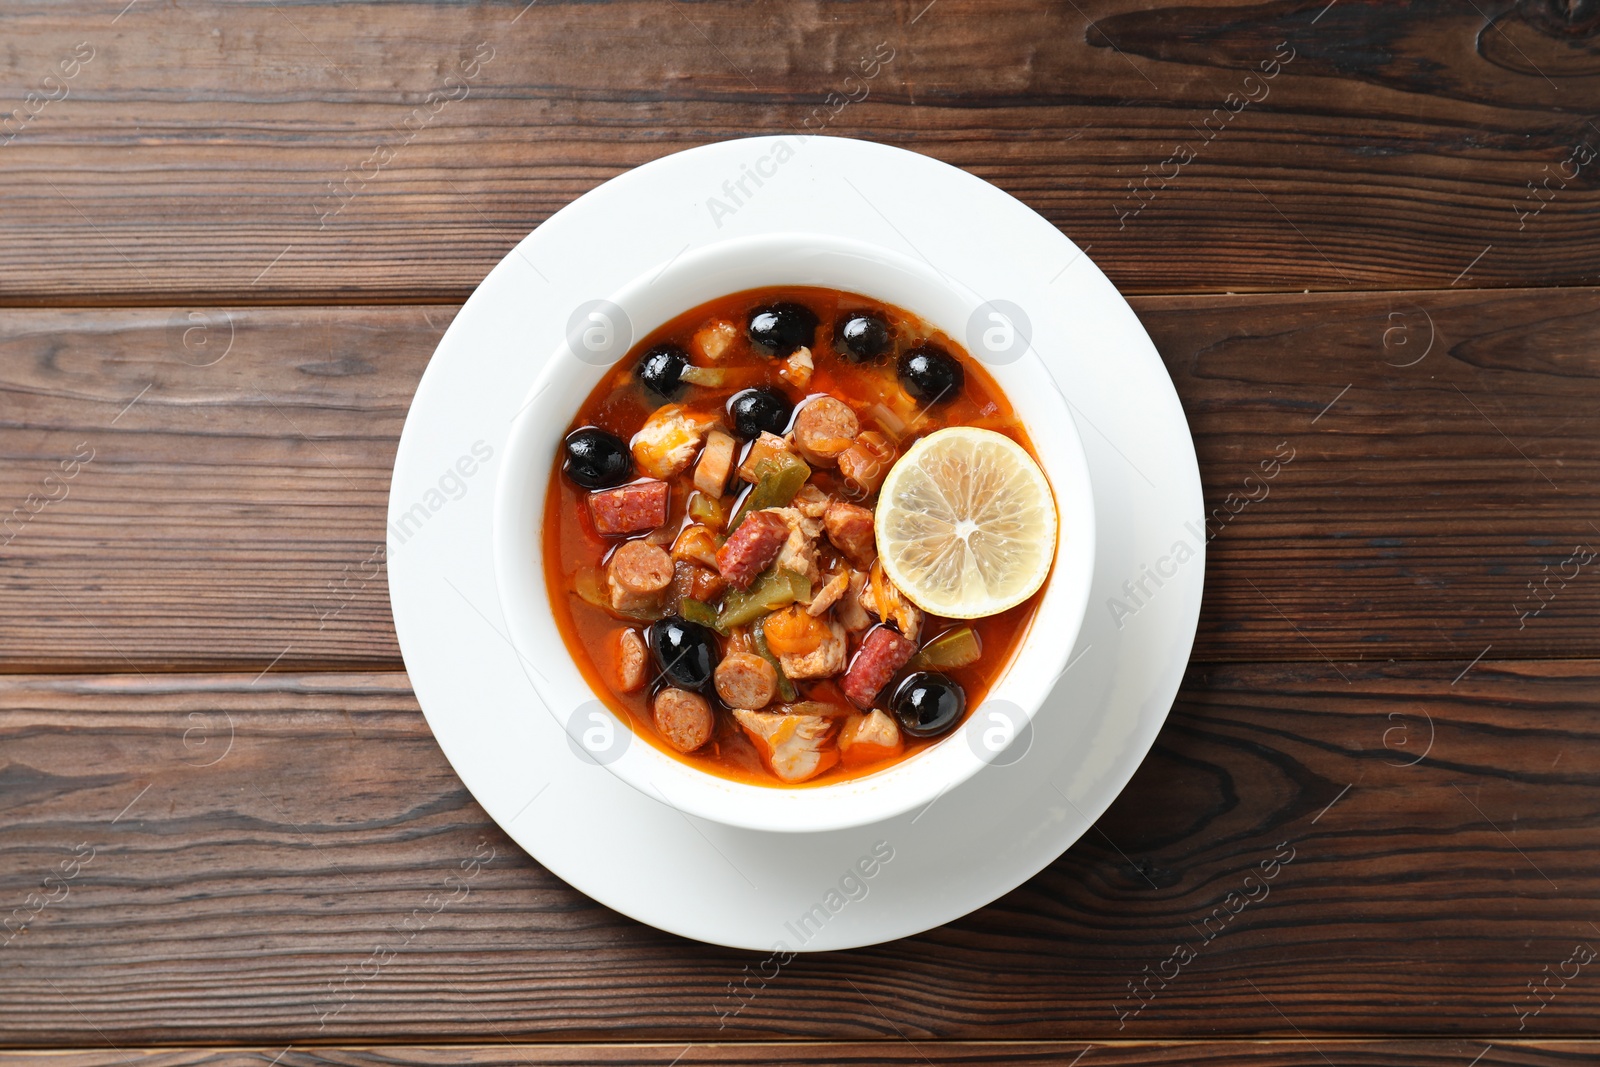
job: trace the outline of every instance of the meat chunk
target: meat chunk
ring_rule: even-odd
[[[732,469],[737,443],[733,436],[720,429],[713,429],[707,434],[706,441],[695,467],[693,483],[700,492],[714,498],[722,496]]]
[[[863,766],[899,755],[904,749],[898,724],[882,709],[874,709],[869,712],[852,714],[846,721],[840,732],[838,743],[844,765],[852,767]]]
[[[767,767],[776,776],[787,783],[804,781],[832,767],[838,760],[838,750],[828,743],[835,722],[829,717],[733,709],[733,716],[760,752]]]
[[[781,454],[796,455],[783,437],[763,431],[751,445],[744,460],[738,468],[738,475],[742,480],[752,483],[757,482],[756,468],[761,461],[771,459]]]
[[[710,739],[714,725],[713,715],[707,700],[697,693],[670,687],[662,690],[654,698],[652,716],[657,732],[668,744],[681,753],[689,753],[701,747]]]
[[[802,575],[815,587],[821,583],[821,572],[817,562],[816,540],[822,533],[822,523],[818,520],[809,518],[793,506],[767,509],[770,513],[780,516],[788,526],[789,535],[778,554],[775,564],[778,568],[790,570]]]
[[[865,507],[843,501],[836,501],[829,504],[824,517],[824,524],[830,542],[856,566],[864,568],[871,565],[876,556],[873,512]]]
[[[872,619],[861,604],[861,597],[868,587],[869,580],[867,572],[854,570],[850,572],[848,588],[835,605],[835,616],[847,630],[852,633],[864,630],[872,625]]]
[[[898,588],[882,569],[881,561],[874,561],[869,572],[869,581],[860,598],[863,606],[885,622],[893,622],[903,635],[915,642],[919,638],[923,614]]]
[[[684,595],[710,605],[728,589],[728,583],[717,571],[697,565],[693,566],[684,590]]]
[[[716,362],[733,346],[740,333],[739,327],[732,322],[724,320],[715,320],[694,333],[690,346],[709,361]]]
[[[780,516],[792,531],[798,531],[804,538],[815,539],[822,535],[824,527],[823,521],[807,515],[797,507],[787,506],[765,509]]]
[[[838,456],[838,467],[850,493],[860,500],[877,492],[897,456],[897,450],[887,436],[876,431],[865,431],[858,435],[853,444]]]
[[[796,494],[791,505],[807,518],[818,519],[823,517],[832,499],[827,493],[811,482],[807,482]]]
[[[850,700],[863,709],[871,708],[882,689],[909,660],[916,650],[916,644],[888,627],[879,626],[869,633],[851,662],[840,687]]]
[[[844,671],[847,660],[847,635],[842,625],[832,619],[807,617],[822,625],[824,630],[821,638],[809,652],[780,653],[775,646],[772,650],[778,654],[780,666],[786,676],[794,680],[829,677]],[[771,639],[770,622],[767,631],[770,645]]]
[[[716,553],[716,561],[719,572],[730,584],[740,589],[747,589],[758,575],[777,559],[790,535],[789,527],[783,518],[769,509],[750,513]]]
[[[617,646],[616,653],[617,677],[620,692],[631,692],[643,686],[646,680],[647,649],[642,636],[634,628],[621,628],[616,635]]]
[[[603,536],[619,536],[656,529],[667,522],[670,488],[666,482],[654,480],[643,480],[629,484],[591,493],[588,499],[595,530]]]
[[[778,609],[767,616],[763,624],[763,633],[769,650],[780,657],[803,657],[815,652],[832,636],[829,621],[813,615],[801,604],[797,603]]]
[[[633,612],[655,606],[674,577],[674,562],[665,550],[646,541],[634,540],[625,542],[614,551],[607,565],[607,585],[609,601],[613,609],[620,612]]]
[[[780,377],[800,389],[804,389],[809,386],[814,370],[814,363],[810,349],[802,346],[796,349],[784,362],[778,372]]]
[[[674,559],[689,560],[701,563],[709,567],[717,567],[717,549],[716,536],[709,527],[701,524],[690,524],[681,530],[672,544],[671,553]]]
[[[860,430],[858,419],[853,410],[842,401],[830,396],[821,396],[805,404],[796,416],[793,434],[796,447],[802,457],[814,466],[834,466],[841,454],[853,444]]]
[[[752,710],[762,708],[774,698],[777,686],[777,672],[770,662],[755,653],[733,652],[725,656],[715,670],[714,683],[719,696],[728,707]]]
[[[820,569],[816,560],[816,549],[813,539],[806,536],[803,530],[797,527],[790,527],[787,539],[779,552],[776,563],[779,568],[793,571],[804,576],[814,585],[820,580]]]
[[[820,589],[816,591],[806,608],[809,615],[820,616],[830,608],[849,590],[849,572],[841,571],[828,578]]]
[[[659,479],[670,478],[688,467],[714,421],[711,417],[693,412],[679,404],[667,404],[657,409],[634,436],[631,445],[632,454],[639,469],[651,477]]]

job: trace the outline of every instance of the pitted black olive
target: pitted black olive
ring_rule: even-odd
[[[785,302],[756,309],[751,315],[748,325],[748,336],[751,343],[764,351],[780,358],[789,356],[796,348],[813,346],[819,320],[814,312],[800,304]]]
[[[757,438],[763,431],[781,436],[786,430],[793,412],[793,404],[783,392],[771,386],[758,386],[737,393],[729,399],[728,410],[736,435],[745,440]]]
[[[699,690],[709,683],[718,661],[716,640],[707,628],[674,615],[665,617],[651,624],[647,632],[647,643],[660,673],[673,684],[689,690]]]
[[[855,311],[837,321],[834,340],[835,348],[847,361],[855,363],[871,362],[880,358],[889,350],[892,334],[890,326],[880,314],[870,311]]]
[[[682,379],[683,373],[690,365],[688,355],[681,347],[670,343],[654,346],[641,357],[635,368],[636,377],[650,392],[665,400],[673,400],[683,393],[686,386]]]
[[[891,701],[891,707],[903,730],[913,737],[932,737],[947,732],[963,717],[966,705],[965,693],[959,684],[945,675],[933,672],[916,672],[906,677],[897,688]]]
[[[634,471],[629,446],[619,438],[597,427],[589,426],[573,431],[564,441],[564,471],[574,483],[586,489],[605,489],[621,484],[629,479]]]
[[[897,370],[900,383],[912,397],[931,405],[946,403],[960,395],[964,386],[964,370],[959,360],[932,342],[925,342],[903,353],[898,362]]]

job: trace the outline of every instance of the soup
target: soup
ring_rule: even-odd
[[[1005,669],[1033,617],[1055,543],[1054,507],[1025,430],[993,379],[951,339],[903,310],[849,292],[783,286],[731,294],[687,311],[645,337],[601,381],[577,410],[555,464],[544,512],[545,579],[565,646],[595,692],[638,736],[676,758],[719,776],[769,786],[827,784],[875,773],[913,756],[959,726]],[[915,544],[885,540],[887,481],[901,486],[900,461],[934,463],[935,442],[956,446],[970,438],[1004,462],[1030,467],[1050,511],[1042,569],[1012,605],[984,614],[916,583],[901,589],[889,572],[917,558]],[[953,604],[943,616],[918,604]]]

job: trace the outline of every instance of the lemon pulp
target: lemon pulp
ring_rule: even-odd
[[[1037,463],[1019,444],[998,432],[974,427],[948,427],[918,440],[891,469],[881,488],[875,519],[875,533],[880,559],[889,578],[918,608],[947,618],[976,618],[998,613],[1025,601],[1047,578],[1056,548],[1057,516],[1050,487]]]

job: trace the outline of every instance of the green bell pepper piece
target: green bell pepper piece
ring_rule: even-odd
[[[755,468],[757,480],[728,527],[729,534],[736,530],[748,514],[761,509],[787,506],[810,477],[811,469],[802,459],[789,455],[784,455],[774,459],[762,460]]]
[[[915,670],[934,669],[938,670],[960,668],[976,662],[981,656],[981,643],[977,633],[973,628],[964,626],[950,631],[927,643],[908,663],[908,667]]]
[[[734,627],[750,623],[776,609],[797,601],[808,601],[811,597],[811,583],[805,576],[786,569],[778,569],[761,575],[747,591],[732,590],[725,595],[716,623],[717,629],[725,634]]]
[[[687,621],[716,629],[718,623],[717,610],[710,605],[694,598],[684,597],[679,604],[678,614]]]

